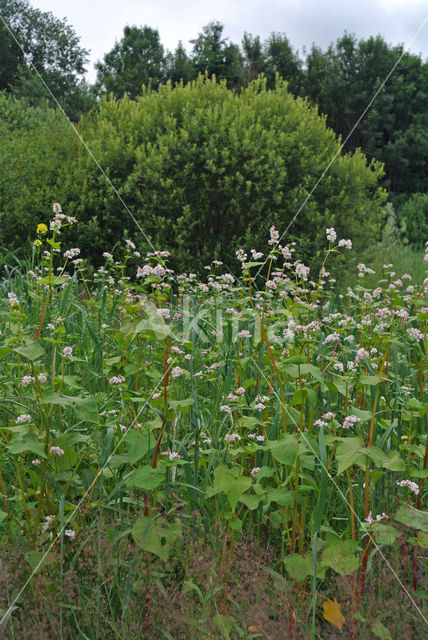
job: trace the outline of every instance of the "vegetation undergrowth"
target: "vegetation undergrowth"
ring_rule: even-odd
[[[351,240],[339,239],[333,227],[326,230],[327,243],[322,270],[316,275],[297,257],[298,247],[281,245],[278,231],[271,226],[267,252],[236,250],[237,274],[225,272],[219,260],[207,266],[206,282],[191,274],[175,275],[168,267],[168,251],[150,251],[143,260],[131,239],[126,241],[126,258],[122,263],[106,252],[104,265],[88,280],[77,248],[64,249],[59,239],[64,228],[77,222],[56,204],[50,225],[38,224],[31,269],[5,267],[1,285],[0,346],[1,423],[0,478],[0,624],[5,638],[339,638],[415,638],[424,636],[428,611],[425,573],[428,543],[425,479],[427,475],[428,278],[416,285],[409,274],[396,275],[386,264],[373,290],[365,286],[372,269],[358,264],[358,284],[339,293],[327,269],[338,253],[352,250]],[[127,261],[140,260],[133,280],[127,275]]]

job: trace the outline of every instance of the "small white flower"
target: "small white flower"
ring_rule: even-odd
[[[64,450],[57,446],[54,446],[50,447],[50,453],[53,455],[61,456],[64,455]]]
[[[11,292],[9,292],[8,295],[9,304],[13,307],[15,306],[19,306],[19,301],[15,293]]]
[[[31,422],[32,419],[30,415],[28,414],[22,414],[18,416],[17,415],[16,421],[15,419],[16,424],[23,424]]]
[[[74,540],[75,538],[75,531],[71,530],[72,529],[68,529],[64,531],[64,535],[71,539],[69,540]]]
[[[406,487],[410,488],[408,489],[417,495],[418,495],[420,491],[418,484],[409,480],[401,480],[403,481],[398,481],[397,484],[399,486]]]
[[[331,228],[327,228],[326,230],[326,234],[327,240],[331,243],[335,242],[337,235],[334,228],[333,227]]]
[[[344,429],[348,429],[353,425],[358,422],[360,422],[360,418],[354,415],[350,415],[346,417],[342,425],[343,430]]]
[[[225,441],[228,443],[232,443],[236,440],[241,440],[241,438],[238,433],[234,433],[230,434],[226,434],[225,437]]]
[[[68,346],[65,346],[63,349],[63,357],[66,359],[71,359],[73,354],[72,347]]]
[[[238,337],[243,338],[250,338],[251,336],[251,335],[250,331],[244,329],[238,333]]]
[[[178,367],[174,367],[171,372],[171,376],[174,378],[180,377],[184,372],[181,368],[177,366]]]
[[[326,420],[330,420],[335,418],[335,413],[332,412],[328,412],[324,414],[323,413],[322,418]]]

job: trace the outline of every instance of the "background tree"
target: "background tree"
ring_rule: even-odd
[[[126,26],[121,40],[114,45],[113,49],[104,56],[103,62],[96,62],[97,76],[95,86],[95,90],[98,95],[112,92],[119,99],[126,95],[132,99],[142,94],[142,85],[150,85],[153,89],[157,89],[159,85],[165,78],[165,53],[157,30],[147,26],[142,27],[132,26]]]
[[[253,36],[245,32],[242,40],[243,62],[243,79],[245,85],[254,80],[265,71],[265,59],[261,42],[259,36]]]
[[[186,51],[181,41],[180,40],[174,53],[169,52],[166,56],[166,77],[170,80],[174,86],[181,81],[185,84],[196,78],[197,72],[193,63]]]
[[[428,63],[422,61],[421,57],[405,52],[400,61],[363,120],[353,133],[347,144],[348,149],[360,148],[370,157],[385,162],[384,185],[395,194],[428,191],[428,176],[426,172],[426,159],[428,152]],[[327,122],[335,131],[345,137],[351,130],[403,52],[402,46],[392,47],[379,36],[357,41],[354,35],[346,34],[324,52],[314,45],[306,59],[305,81],[302,93],[318,104],[321,112],[327,115]]]
[[[0,0],[0,13],[13,32],[21,47],[15,41],[3,23],[0,26],[0,43],[2,54],[0,61],[0,89],[11,92],[18,97],[25,97],[31,105],[37,104],[50,96],[33,69],[33,64],[68,115],[75,120],[88,109],[91,103],[88,94],[88,87],[84,81],[88,52],[79,46],[79,38],[71,27],[48,12],[43,12],[32,7],[27,0]]]
[[[303,79],[302,66],[302,62],[298,55],[291,46],[285,34],[276,33],[272,33],[263,46],[263,52],[265,61],[264,66],[269,88],[275,86],[275,77],[277,74],[288,83],[289,89],[293,94],[298,95],[301,91]]]
[[[192,61],[197,73],[205,74],[209,77],[215,75],[218,80],[225,80],[229,88],[236,88],[242,84],[242,58],[239,47],[222,37],[223,33],[224,27],[220,22],[213,21],[206,25],[196,39],[190,41],[193,45],[192,54]]]

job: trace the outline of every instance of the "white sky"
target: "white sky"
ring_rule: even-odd
[[[313,42],[324,48],[343,34],[345,30],[361,38],[381,34],[388,43],[407,45],[428,14],[428,0],[218,0],[214,2],[207,0],[30,0],[31,5],[45,11],[49,11],[59,18],[65,18],[81,39],[80,45],[91,51],[87,77],[89,81],[95,80],[94,62],[102,58],[122,36],[125,24],[158,28],[161,41],[165,48],[174,50],[179,40],[190,50],[189,40],[194,38],[210,20],[217,20],[225,24],[224,35],[236,44],[240,44],[244,32],[260,36],[263,41],[274,31],[285,33],[293,46],[301,51],[305,45],[308,49]],[[415,53],[421,53],[424,59],[428,59],[428,21],[409,49]]]

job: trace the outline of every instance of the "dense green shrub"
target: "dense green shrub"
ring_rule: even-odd
[[[228,90],[226,86],[200,77],[195,83],[182,87],[162,86],[157,93],[147,91],[135,101],[107,99],[80,124],[79,131],[155,247],[173,251],[176,267],[195,270],[213,259],[221,259],[231,264],[236,246],[256,247],[265,241],[268,225],[275,224],[282,232],[301,206],[335,153],[339,155],[306,204],[287,235],[286,241],[297,239],[313,257],[324,238],[324,227],[333,225],[344,235],[351,238],[357,251],[375,238],[378,233],[385,193],[376,185],[382,170],[378,163],[368,167],[363,154],[341,155],[335,134],[306,102],[291,96],[281,81],[274,91],[268,91],[263,80],[255,81],[239,95]],[[83,150],[72,161],[60,185],[58,198],[67,205],[69,211],[87,225],[88,233],[83,242],[92,255],[107,250],[122,234],[125,227],[148,249],[147,243],[89,155]]]
[[[0,244],[12,249],[21,248],[27,237],[34,234],[37,223],[48,215],[55,197],[55,185],[73,148],[77,148],[77,139],[69,124],[61,113],[45,105],[36,108],[29,105],[26,100],[19,100],[2,93],[0,97],[0,138],[1,142],[0,161]]]
[[[172,250],[175,268],[198,270],[213,259],[221,259],[232,267],[236,245],[249,249],[264,244],[268,227],[274,223],[282,233],[297,213],[334,155],[338,156],[297,217],[283,242],[298,240],[304,256],[314,258],[324,241],[326,226],[334,226],[342,236],[351,237],[357,252],[375,239],[379,231],[386,194],[377,186],[382,169],[378,163],[368,166],[363,154],[341,155],[335,134],[309,104],[290,95],[285,84],[279,81],[275,90],[267,90],[264,80],[257,80],[238,95],[215,81],[201,78],[186,87],[161,86],[158,92],[146,91],[138,100],[106,98],[78,126],[79,133],[126,203],[143,231],[139,230],[97,165],[60,115],[52,111],[25,110],[30,124],[21,123],[8,130],[9,156],[3,157],[9,192],[1,195],[3,242],[19,245],[25,235],[33,234],[34,224],[52,201],[60,202],[85,225],[85,233],[69,239],[96,263],[127,231],[143,250],[149,250],[148,236],[154,248]],[[24,160],[25,172],[17,177],[17,154]]]

